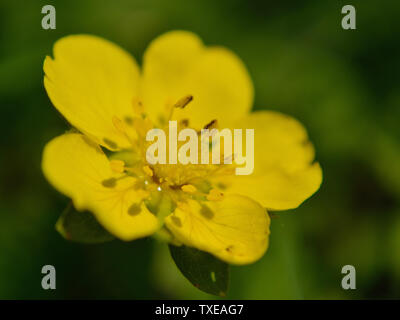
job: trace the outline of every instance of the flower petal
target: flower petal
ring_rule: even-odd
[[[198,129],[215,119],[219,121],[221,126],[227,126],[236,120],[244,116],[251,108],[253,100],[253,86],[245,66],[237,56],[227,49],[216,47],[206,48],[195,34],[183,31],[173,31],[160,36],[151,43],[144,56],[143,82],[141,89],[143,104],[149,116],[158,121],[165,110],[183,97],[189,95],[193,95],[193,100],[185,109],[174,109],[174,119],[189,119],[191,127]]]
[[[127,139],[113,125],[113,116],[123,120],[133,116],[133,98],[138,95],[138,88],[139,70],[135,61],[127,52],[110,42],[98,37],[87,35],[75,35],[65,37],[57,41],[54,46],[54,59],[47,56],[44,62],[44,70],[45,74],[44,83],[48,94],[53,104],[73,126],[90,136],[97,142],[112,150],[123,148],[129,146]]]
[[[169,215],[165,220],[166,225],[176,238],[180,242],[188,246],[194,247],[200,250],[208,252],[229,263],[236,264],[246,264],[251,263],[259,259],[265,252],[268,246],[269,227],[270,221],[265,209],[256,202],[246,197],[234,195],[227,195],[220,201],[198,202],[193,200],[180,204],[173,214]]]
[[[295,208],[317,191],[322,181],[322,171],[318,163],[314,163],[314,149],[308,138],[306,130],[298,121],[281,113],[269,111],[259,111],[249,114],[236,128],[243,128],[254,129],[254,170],[252,174],[221,179],[217,182],[231,192],[248,196],[257,201],[268,209],[279,210],[285,210]]]
[[[153,234],[159,227],[158,219],[150,213],[142,202],[144,191],[134,187],[136,180],[131,177],[123,177],[114,173],[111,169],[109,161],[99,146],[83,135],[75,133],[60,135],[48,143],[44,150],[42,162],[43,171],[46,177],[55,188],[73,200],[74,205],[77,210],[89,210],[95,215],[97,219],[110,233],[123,240],[129,240]]]

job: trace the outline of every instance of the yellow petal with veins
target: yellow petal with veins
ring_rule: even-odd
[[[111,168],[109,161],[98,145],[92,142],[86,137],[80,134],[72,133],[56,137],[47,144],[44,150],[42,162],[42,168],[46,177],[55,188],[72,199],[76,210],[89,210],[94,214],[100,224],[112,234],[123,240],[131,240],[153,234],[160,226],[158,220],[146,207],[142,201],[147,195],[145,191],[138,188],[134,178],[115,173]]]
[[[54,46],[54,58],[47,56],[44,62],[44,69],[45,75],[44,82],[46,90],[53,104],[71,124],[94,139],[98,143],[112,150],[125,148],[130,145],[127,139],[114,125],[112,120],[115,116],[122,120],[131,119],[134,111],[133,104],[134,96],[138,94],[139,69],[133,57],[116,45],[104,39],[89,35],[73,35],[59,39]]]
[[[224,261],[234,264],[248,264],[254,262],[263,256],[268,246],[269,228],[270,220],[264,208],[256,202],[246,197],[235,195],[227,195],[220,201],[207,201],[200,203],[196,201],[192,200],[179,204],[174,213],[170,215],[164,220],[167,227],[178,241],[184,244],[212,254]]]
[[[256,111],[244,118],[235,128],[254,129],[254,170],[252,174],[248,175],[224,177],[215,179],[216,186],[223,186],[222,190],[240,194],[250,197],[269,209],[278,210],[285,210],[295,208],[317,191],[322,181],[322,171],[318,163],[314,162],[314,149],[308,138],[307,132],[300,122],[286,115],[271,111]]]
[[[183,31],[173,31],[164,34],[153,40],[146,51],[144,56],[143,77],[141,85],[141,94],[145,111],[153,120],[158,121],[163,117],[168,117],[168,108],[173,108],[177,102],[180,106],[182,100],[189,96],[194,98],[185,108],[173,110],[173,119],[180,120],[189,119],[189,125],[198,130],[215,118],[219,120],[221,127],[225,127],[244,116],[251,108],[253,100],[253,86],[245,66],[237,56],[229,50],[221,47],[211,47],[207,48],[195,34]]]

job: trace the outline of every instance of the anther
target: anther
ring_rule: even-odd
[[[206,125],[205,124],[204,129],[213,129],[217,127],[218,123],[217,119],[215,119],[213,120]]]
[[[132,101],[133,110],[135,114],[140,115],[142,114],[144,110],[143,107],[142,102],[138,99],[140,98],[135,97]]]
[[[182,191],[186,193],[192,194],[196,192],[197,191],[196,187],[190,184],[186,184],[188,185],[183,185],[181,188]]]
[[[143,170],[148,176],[152,177],[153,175],[153,171],[149,166],[145,166],[144,165]]]
[[[188,104],[193,100],[193,96],[191,95],[186,95],[175,103],[174,108],[181,108],[181,109],[185,108],[187,104]]]
[[[110,166],[113,172],[114,171],[116,173],[123,173],[125,169],[125,165],[124,161],[120,160],[111,160],[110,162]]]
[[[218,201],[222,200],[223,196],[223,193],[219,191],[216,189],[212,189],[207,196],[207,199],[210,201]]]
[[[180,125],[184,127],[188,127],[189,125],[189,119],[183,119],[180,121]]]

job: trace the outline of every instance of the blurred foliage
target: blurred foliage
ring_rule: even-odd
[[[357,11],[357,29],[344,31],[341,27],[341,8],[349,1],[265,1],[213,0],[192,1],[178,0],[98,1],[10,1],[0,0],[0,105],[1,109],[0,204],[0,298],[189,298],[212,298],[191,286],[178,271],[169,255],[167,246],[149,238],[129,243],[117,241],[94,245],[83,245],[65,241],[55,230],[54,225],[69,201],[49,186],[42,175],[40,167],[42,149],[47,141],[68,129],[68,125],[52,106],[44,90],[42,64],[57,38],[73,33],[90,33],[102,36],[126,48],[140,61],[147,44],[156,36],[170,29],[185,29],[198,33],[207,44],[225,45],[235,51],[248,67],[256,89],[255,107],[278,110],[294,116],[304,123],[317,150],[317,157],[324,169],[324,182],[319,192],[299,208],[273,219],[270,247],[265,257],[253,265],[232,268],[230,289],[227,298],[252,299],[400,298],[400,54],[400,4],[392,0],[351,0]],[[41,290],[41,267],[46,264],[55,265],[57,272],[57,289],[52,291]],[[353,264],[357,271],[357,290],[344,291],[340,286],[342,265]],[[57,9],[57,30],[41,30],[41,7],[52,3]]]

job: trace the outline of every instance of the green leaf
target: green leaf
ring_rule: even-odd
[[[66,239],[71,241],[89,244],[100,243],[110,241],[115,238],[105,230],[97,221],[93,215],[89,212],[80,212],[74,209],[73,205],[71,203],[64,211],[58,220],[56,224],[56,230]]]
[[[220,296],[226,296],[229,282],[229,265],[219,260],[210,254],[190,247],[169,245],[171,255],[177,266],[184,276],[197,288],[207,293]]]

